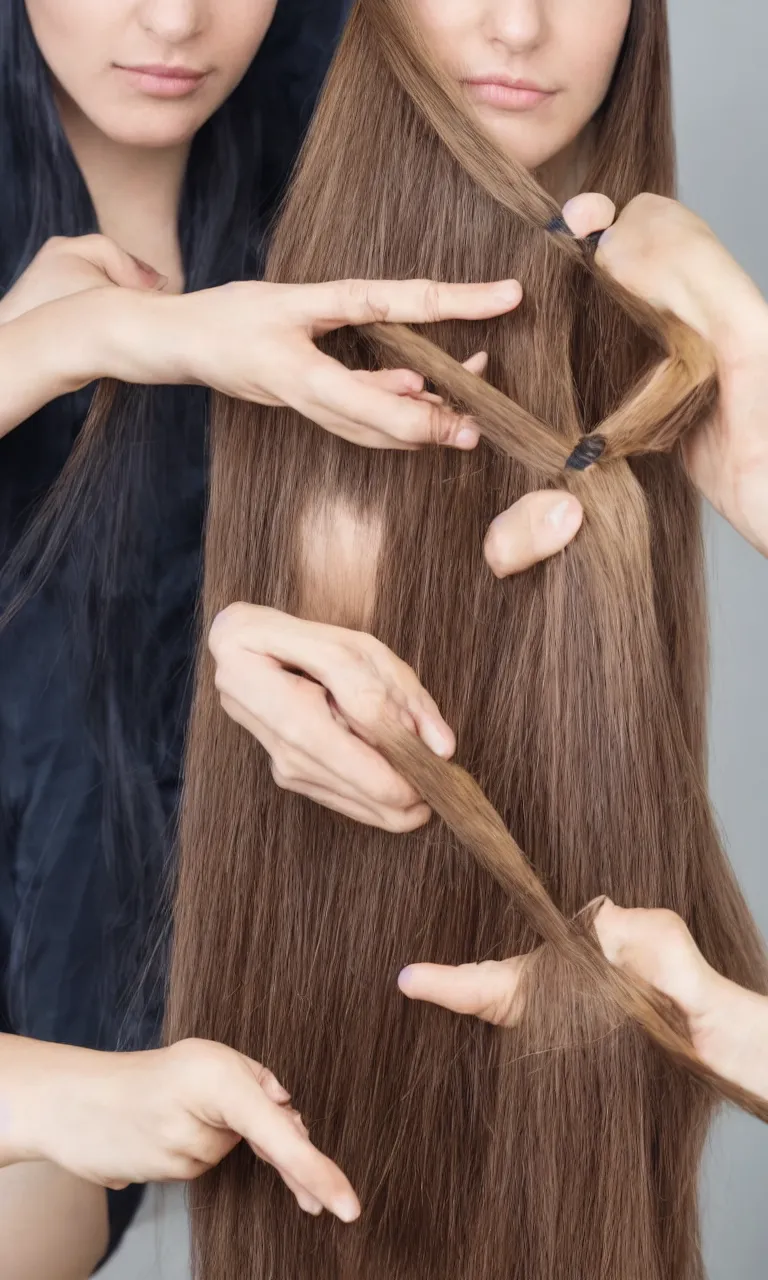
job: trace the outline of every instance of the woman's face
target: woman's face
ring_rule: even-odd
[[[508,154],[530,169],[536,169],[568,150],[595,114],[607,94],[628,25],[632,0],[410,0],[415,15],[439,63],[465,88],[490,133]]]
[[[226,99],[243,76],[263,40],[273,16],[277,0],[26,0],[28,15],[39,47],[62,93],[105,135],[128,146],[172,147],[189,140]]]

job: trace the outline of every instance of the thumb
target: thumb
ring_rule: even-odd
[[[88,259],[105,274],[112,283],[121,287],[145,290],[162,290],[168,282],[168,277],[162,274],[151,265],[126,250],[108,237],[100,235],[91,235],[72,242],[72,248]]]
[[[523,571],[563,550],[578,532],[583,519],[583,509],[575,497],[560,490],[548,490],[526,495],[493,521],[486,536],[485,547],[486,560],[496,576],[501,578]]]
[[[455,1013],[473,1015],[500,1026],[513,1026],[519,1019],[521,1010],[518,993],[524,958],[520,957],[500,962],[491,961],[454,967],[428,964],[416,964],[404,969],[399,976],[398,983],[400,990],[410,999],[436,1004]]]
[[[597,193],[584,193],[569,200],[563,207],[563,217],[575,237],[582,239],[593,233],[604,231],[613,224],[616,216],[616,206],[607,196]]]

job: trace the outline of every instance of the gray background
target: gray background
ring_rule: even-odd
[[[670,0],[682,199],[702,214],[768,294],[768,238],[765,233],[768,186],[768,8],[764,0]],[[764,833],[768,825],[768,565],[714,515],[706,528],[710,555],[713,661],[711,787],[732,859],[763,931],[768,935],[768,879]],[[711,1141],[704,1187],[703,1223],[710,1280],[763,1280],[768,1272],[768,1128],[740,1114],[727,1114],[717,1127]],[[104,1280],[186,1280],[186,1227],[181,1196],[166,1190],[153,1199],[117,1259],[103,1272]]]

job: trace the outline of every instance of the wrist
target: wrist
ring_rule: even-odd
[[[40,1125],[38,1114],[46,1094],[46,1076],[49,1085],[51,1066],[55,1067],[55,1057],[57,1046],[12,1035],[0,1035],[0,1168],[16,1163],[44,1159],[46,1155],[38,1135],[46,1126]]]
[[[168,295],[114,287],[91,291],[87,320],[92,365],[99,366],[94,377],[107,377],[133,384],[150,385],[191,383],[195,381],[187,356],[188,336],[186,319],[188,295]]]
[[[709,333],[717,354],[722,375],[726,376],[743,368],[753,368],[756,364],[764,368],[768,362],[768,304],[752,280],[739,270],[739,280],[730,287],[728,293],[728,306],[720,309],[710,317]]]
[[[694,1042],[702,1059],[723,1076],[763,1098],[768,1100],[768,998],[743,988],[717,974],[713,983],[706,1012],[692,1022]]]

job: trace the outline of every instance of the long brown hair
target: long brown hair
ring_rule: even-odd
[[[286,411],[216,403],[203,622],[236,598],[371,631],[414,668],[458,734],[458,766],[447,765],[384,723],[376,741],[440,815],[418,833],[397,836],[357,825],[274,787],[266,757],[219,708],[209,657],[201,656],[187,767],[169,1033],[217,1038],[265,1061],[289,1085],[316,1141],[349,1175],[365,1207],[356,1227],[301,1216],[275,1175],[242,1148],[192,1190],[194,1257],[199,1277],[265,1280],[696,1280],[702,1275],[696,1211],[697,1172],[704,1134],[718,1091],[767,1118],[760,1101],[728,1088],[697,1063],[676,1010],[604,962],[583,907],[602,893],[627,906],[668,906],[683,915],[710,962],[740,984],[765,987],[763,950],[718,841],[705,788],[706,631],[698,504],[680,459],[679,438],[711,410],[717,393],[712,357],[695,334],[624,295],[556,225],[557,208],[541,186],[490,142],[431,59],[403,0],[358,0],[270,254],[269,279],[289,282],[361,277],[491,280],[517,275],[527,294],[519,312],[488,323],[342,331],[326,348],[351,366],[412,365],[479,420],[486,440],[475,454],[363,452]],[[611,93],[599,117],[590,185],[622,203],[642,189],[670,192],[673,171],[664,1],[637,0]],[[453,963],[534,951],[521,1025],[506,1031],[404,1001],[395,987],[399,968],[416,959]],[[567,485],[585,503],[585,528],[565,554],[519,578],[497,583],[483,564],[482,538],[491,519],[528,489]],[[333,517],[341,507],[369,532],[375,589],[372,611],[333,565]],[[330,528],[329,557],[309,582],[305,551]],[[457,364],[478,349],[490,352],[487,386]]]

